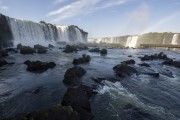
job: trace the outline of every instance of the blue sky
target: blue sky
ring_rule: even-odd
[[[147,32],[180,32],[180,0],[0,0],[0,12],[8,16],[20,19],[24,19],[33,21],[38,22],[41,20],[52,23],[62,25],[77,25],[89,33],[89,37],[106,37],[126,35],[132,35],[139,34]]]

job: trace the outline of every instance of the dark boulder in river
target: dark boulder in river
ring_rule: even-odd
[[[89,52],[100,52],[100,49],[98,48],[92,48],[94,49],[90,49]]]
[[[134,67],[129,66],[126,64],[119,64],[114,67],[113,68],[113,69],[118,76],[120,77],[124,77],[128,75],[128,76],[134,73],[137,73],[136,69],[132,68]]]
[[[20,49],[20,53],[23,54],[32,54],[36,52],[35,49],[28,46],[22,46]]]
[[[167,60],[162,63],[165,65],[173,66],[179,68],[180,68],[180,61],[174,61],[171,59],[169,60]]]
[[[79,117],[77,112],[75,111],[69,106],[66,107],[66,106],[57,105],[52,107],[47,110],[39,111],[40,112],[35,112],[28,114],[23,114],[15,115],[17,116],[11,118],[5,119],[3,120],[79,120]]]
[[[150,67],[150,65],[146,63],[141,63],[143,64],[138,64],[141,65],[139,66]]]
[[[100,51],[101,56],[102,55],[106,55],[107,53],[107,49],[103,49],[101,50]]]
[[[135,62],[132,58],[131,60],[129,60],[121,62],[121,63],[126,64],[135,64]]]
[[[0,50],[0,57],[4,57],[8,56],[8,54],[7,50],[3,49],[4,50]]]
[[[165,55],[162,51],[161,53],[148,56],[148,55],[143,56],[145,57],[141,57],[141,61],[144,61],[155,60],[159,59],[164,60],[168,60],[169,59],[166,54]]]
[[[37,53],[42,54],[46,53],[47,52],[47,48],[41,45],[37,44],[38,45],[34,45],[34,49],[35,49]]]
[[[62,52],[68,53],[72,53],[77,51],[77,47],[76,46],[66,45],[65,50]]]
[[[34,61],[33,60],[32,62],[28,60],[23,63],[27,65],[27,70],[33,72],[43,72],[50,68],[53,68],[57,65],[53,62],[49,62],[48,64],[48,62]]]
[[[55,46],[54,46],[50,44],[49,43],[48,48],[55,48]]]
[[[83,54],[81,58],[75,59],[73,60],[73,64],[76,65],[80,64],[89,63],[91,59],[92,58],[88,55]]]
[[[8,64],[6,60],[4,58],[0,57],[0,67],[1,67]]]
[[[64,83],[69,85],[76,84],[75,81],[79,79],[81,79],[79,78],[86,74],[86,70],[85,70],[81,67],[76,67],[78,66],[71,68],[70,68],[67,70],[64,76],[64,80],[63,81]]]
[[[61,104],[64,106],[70,106],[76,111],[77,111],[80,118],[80,120],[91,120],[93,116],[91,112],[91,110],[90,99],[93,94],[93,89],[90,87],[83,85],[80,86],[76,88],[69,88],[65,94],[64,96]]]

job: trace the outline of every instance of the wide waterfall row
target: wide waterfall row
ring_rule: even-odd
[[[121,46],[132,48],[136,48],[140,47],[140,44],[167,44],[180,45],[180,34],[170,33],[148,33],[144,34],[136,36],[124,36],[108,38],[109,37],[104,38],[100,38],[95,40],[95,42],[100,43],[118,44],[123,45]]]
[[[6,24],[5,29],[1,30],[2,31],[5,33],[7,28],[8,29],[10,30],[9,35],[11,32],[12,37],[7,39],[5,36],[1,37],[0,35],[0,40],[5,43],[7,41],[11,41],[11,44],[6,45],[0,44],[3,47],[11,46],[20,43],[24,45],[29,45],[31,46],[35,44],[39,44],[43,45],[59,43],[59,42],[74,43],[79,43],[86,42],[87,40],[87,32],[85,32],[76,26],[58,26],[43,22],[37,23],[29,21],[22,20],[18,20],[13,18],[10,18],[0,14],[0,25]]]

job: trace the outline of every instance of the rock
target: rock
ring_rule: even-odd
[[[121,62],[121,63],[126,64],[135,64],[135,62],[132,58],[131,60],[129,60]]]
[[[105,78],[92,78],[92,80],[93,80],[97,83],[101,83],[103,81],[107,79]]]
[[[165,65],[173,66],[179,68],[180,68],[180,61],[174,61],[171,59],[169,60],[167,60],[162,63]]]
[[[160,59],[165,60],[169,60],[169,59],[166,54],[165,55],[162,51],[161,53],[148,56],[148,55],[143,56],[145,57],[141,57],[141,61],[146,61]]]
[[[4,58],[0,57],[0,67],[1,67],[8,64],[6,60]]]
[[[11,118],[5,119],[3,120],[79,120],[79,118],[78,113],[73,110],[72,107],[68,106],[57,105],[55,106],[54,106],[46,110],[41,111],[37,112],[35,112],[28,114],[23,114],[15,115],[17,116]]]
[[[69,53],[76,52],[77,50],[78,49],[74,46],[68,45],[66,45],[65,50],[62,52]]]
[[[129,66],[126,64],[118,64],[120,65],[115,65],[117,66],[113,67],[113,69],[118,76],[120,77],[124,77],[128,75],[128,76],[134,73],[137,73],[136,69],[134,69],[134,68]]]
[[[82,58],[75,59],[73,60],[73,64],[76,65],[85,63],[89,63],[91,59],[92,58],[88,55],[83,54],[82,57]]]
[[[23,46],[23,45],[19,43],[17,46],[17,49],[21,49]]]
[[[159,73],[146,73],[144,74],[149,75],[155,77],[159,77]]]
[[[143,63],[138,65],[142,66],[149,67],[150,67],[150,65],[146,63]]]
[[[94,49],[90,49],[89,52],[100,52],[100,49],[98,48],[92,48]]]
[[[43,54],[47,53],[47,49],[42,48],[38,48],[40,49],[37,49],[37,53],[39,54]]]
[[[18,53],[18,50],[15,48],[6,48],[7,53],[8,52],[11,52]]]
[[[100,54],[102,55],[106,55],[107,54],[107,50],[106,49],[102,49],[101,51],[100,49]]]
[[[34,49],[48,49],[46,47],[38,44],[36,45],[34,45]]]
[[[32,61],[32,62],[28,60],[29,61],[26,61],[23,63],[27,65],[27,70],[33,72],[43,72],[50,68],[53,68],[57,65],[53,62],[48,62],[50,63],[38,61]]]
[[[82,67],[78,67],[76,66],[77,67],[70,68],[67,70],[64,76],[64,78],[63,82],[66,84],[70,85],[75,84],[75,82],[76,80],[81,79],[79,78],[86,74],[86,69],[85,71]]]
[[[4,49],[2,50],[0,50],[0,57],[4,57],[8,56],[8,52]]]
[[[49,43],[48,48],[55,48],[55,46],[54,46],[50,44]]]
[[[32,54],[36,52],[35,49],[28,46],[22,46],[20,49],[20,53],[23,54]]]
[[[127,56],[130,57],[132,57],[132,55]]]
[[[91,120],[93,116],[91,112],[91,110],[90,99],[93,94],[93,89],[90,87],[83,85],[80,86],[76,88],[68,88],[68,89],[64,96],[61,104],[64,106],[70,106],[76,111],[77,111],[80,118],[80,120]]]
[[[88,50],[89,49],[86,45],[80,44],[75,47],[79,50]]]

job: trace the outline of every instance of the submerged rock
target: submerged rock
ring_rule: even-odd
[[[79,78],[86,74],[86,69],[85,71],[82,67],[78,67],[76,66],[72,68],[69,68],[66,72],[64,76],[64,80],[63,81],[64,83],[69,85],[73,84],[77,84],[74,82],[79,79],[81,79]]]
[[[85,63],[89,63],[91,59],[92,58],[88,55],[83,54],[81,58],[75,59],[73,60],[73,64],[76,65]]]
[[[180,61],[174,61],[171,59],[169,60],[167,60],[162,63],[165,65],[173,66],[179,68],[180,68]]]
[[[101,56],[102,55],[106,55],[107,53],[107,49],[103,49],[101,50],[100,51]]]
[[[0,57],[0,67],[1,67],[8,64],[6,60],[4,58]]]
[[[132,58],[131,60],[129,60],[121,62],[121,63],[126,64],[135,64],[135,62]]]
[[[158,59],[167,60],[169,59],[166,54],[165,55],[162,51],[161,53],[148,56],[148,55],[143,56],[145,57],[141,57],[141,61],[145,61],[154,60]]]
[[[33,60],[32,62],[28,60],[23,63],[27,65],[27,70],[33,72],[43,72],[50,68],[53,68],[57,65],[53,62],[49,62],[48,64],[48,62],[34,61]]]
[[[28,114],[23,114],[15,115],[17,116],[11,118],[5,119],[3,120],[79,120],[79,118],[78,113],[73,110],[72,107],[68,106],[65,106],[57,105],[55,106],[54,106],[48,109],[49,110],[38,111],[40,112],[35,112]]]
[[[77,51],[77,50],[76,46],[66,45],[65,50],[62,52],[68,53],[72,53]]]
[[[117,66],[113,67],[113,69],[118,76],[120,77],[124,77],[128,75],[128,76],[134,73],[137,73],[136,69],[134,69],[134,68],[129,66],[126,64],[118,64],[120,65],[115,65]]]
[[[93,48],[88,51],[90,52],[100,52],[100,49],[98,48]]]
[[[22,46],[20,49],[20,53],[23,54],[31,54],[36,53],[35,49],[28,46]]]
[[[80,118],[80,120],[91,120],[93,116],[91,112],[91,110],[90,99],[93,94],[93,89],[90,87],[83,85],[80,86],[76,88],[69,88],[65,94],[64,96],[61,104],[64,106],[70,106],[76,111],[77,111]]]
[[[142,66],[149,67],[150,67],[150,65],[146,63],[143,63],[138,65]]]
[[[50,44],[49,43],[48,48],[55,48],[55,46],[54,46]]]

